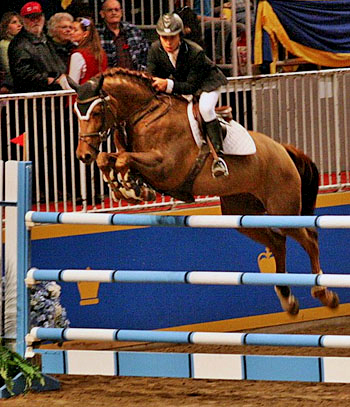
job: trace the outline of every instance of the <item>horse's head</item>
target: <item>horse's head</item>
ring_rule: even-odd
[[[109,97],[102,91],[103,79],[102,75],[93,78],[81,86],[78,85],[68,78],[70,85],[77,93],[78,97],[74,107],[75,113],[77,114],[79,122],[79,140],[76,152],[77,158],[86,164],[91,164],[96,158],[99,152],[99,147],[102,141],[106,139],[112,131],[114,122],[114,118],[112,114],[107,114]]]

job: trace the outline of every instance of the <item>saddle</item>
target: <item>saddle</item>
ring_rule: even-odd
[[[227,133],[227,127],[225,126],[225,122],[230,123],[231,120],[233,120],[232,112],[232,108],[227,105],[225,106],[215,107],[215,112],[218,118],[223,120],[219,120],[222,130],[222,134],[224,140]],[[198,123],[199,128],[202,135],[205,140],[206,137],[205,127],[203,124],[204,121],[200,113],[199,108],[199,98],[196,96],[194,96],[192,101],[193,105],[193,109],[192,107],[194,117]]]
[[[191,203],[195,201],[192,191],[193,182],[201,170],[210,152],[207,142],[201,146],[198,156],[184,182],[174,191],[161,191],[187,203]],[[216,107],[215,110],[220,122],[222,130],[223,139],[225,139],[227,132],[226,122],[229,123],[233,119],[232,112],[232,108],[229,106],[222,106],[220,107]],[[194,117],[198,123],[201,135],[205,141],[206,135],[205,126],[203,125],[204,121],[199,110],[199,97],[194,96],[192,101],[193,105],[192,109]]]

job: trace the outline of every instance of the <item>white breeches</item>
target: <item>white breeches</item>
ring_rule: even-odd
[[[215,91],[207,92],[202,92],[199,99],[199,110],[205,122],[209,122],[215,119],[216,119],[215,107],[217,103],[219,98],[220,92],[219,90],[213,90]]]

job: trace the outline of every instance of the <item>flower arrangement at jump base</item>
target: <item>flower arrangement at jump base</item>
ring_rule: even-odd
[[[65,308],[61,306],[60,299],[61,287],[55,282],[43,282],[32,286],[30,293],[30,323],[31,327],[60,328],[67,328],[70,322],[67,318],[67,314]]]
[[[32,287],[30,291],[30,323],[31,327],[36,326],[50,328],[65,328],[69,326],[69,322],[65,309],[60,303],[60,298],[61,288],[56,282],[42,282]],[[26,360],[20,355],[7,347],[0,342],[0,389],[4,384],[10,396],[16,394],[13,392],[14,386],[14,378],[20,373],[23,375],[25,382],[24,392],[30,389],[33,383],[36,382],[43,386],[45,382],[38,366],[32,364],[30,360]]]

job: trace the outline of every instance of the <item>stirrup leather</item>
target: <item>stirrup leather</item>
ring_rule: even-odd
[[[214,159],[211,168],[212,176],[215,178],[222,176],[228,176],[229,174],[228,168],[226,163],[220,156],[218,159]]]

